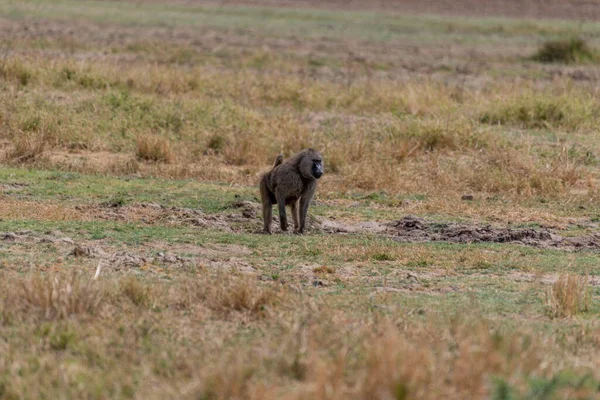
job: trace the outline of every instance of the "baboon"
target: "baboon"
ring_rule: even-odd
[[[317,180],[324,174],[323,159],[319,152],[309,148],[300,152],[284,162],[282,154],[278,155],[271,170],[262,176],[260,184],[261,199],[263,208],[264,232],[270,234],[272,222],[272,205],[277,203],[279,211],[280,225],[283,231],[287,231],[286,205],[291,206],[292,215],[295,233],[304,234],[307,211],[317,186]]]

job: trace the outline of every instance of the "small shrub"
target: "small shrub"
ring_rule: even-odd
[[[76,331],[67,327],[57,327],[54,332],[50,335],[49,340],[49,344],[51,348],[56,351],[63,351],[74,344],[77,338]]]
[[[565,105],[556,100],[549,100],[534,98],[532,99],[524,99],[518,102],[505,104],[481,115],[480,122],[485,124],[498,125],[514,124],[530,129],[545,128],[549,126],[563,125],[568,123],[567,118],[567,109]]]
[[[226,140],[222,135],[216,134],[212,136],[209,139],[207,146],[208,149],[213,151],[218,154],[222,151],[225,146],[226,142]]]
[[[138,159],[142,160],[160,162],[169,163],[173,161],[174,157],[171,150],[169,141],[164,137],[148,135],[138,136],[136,143],[136,155]]]
[[[131,302],[137,306],[147,306],[150,302],[150,288],[140,282],[137,278],[133,277],[128,277],[122,281],[120,286],[121,292],[124,296],[131,300]]]
[[[565,64],[586,62],[595,61],[597,58],[596,54],[591,50],[583,39],[575,37],[567,40],[556,40],[545,42],[536,53],[532,57],[533,60],[545,63],[565,63]]]
[[[183,128],[185,124],[184,115],[179,111],[177,110],[167,111],[167,113],[157,121],[157,125],[162,128],[169,131],[176,133],[180,133]]]
[[[577,313],[588,310],[590,305],[591,297],[589,290],[587,286],[586,277],[575,275],[563,275],[550,287],[547,289],[545,303],[547,315],[553,318],[558,318],[576,315]]]
[[[70,81],[74,79],[76,75],[76,71],[74,69],[67,67],[63,67],[61,71],[61,75],[65,80]]]
[[[28,85],[34,77],[34,73],[26,63],[19,59],[10,59],[4,61],[0,67],[0,75],[8,79],[10,78],[16,81],[19,85],[24,86]]]
[[[324,273],[331,274],[335,273],[335,269],[333,267],[329,266],[320,266],[313,269],[314,274],[315,273]]]
[[[377,261],[394,261],[395,259],[396,258],[392,255],[387,253],[377,253],[373,255],[372,258]]]
[[[426,151],[433,151],[437,149],[452,149],[456,147],[456,143],[455,138],[452,133],[446,131],[438,127],[424,130],[418,139],[421,147]]]

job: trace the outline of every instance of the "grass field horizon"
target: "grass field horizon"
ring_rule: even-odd
[[[398,9],[382,2],[360,9],[304,1],[297,7],[281,7],[269,0],[219,4],[201,2],[0,0],[0,399],[58,398],[331,399],[594,399],[600,395],[599,255],[600,247],[599,99],[600,21],[553,19],[562,9],[553,0],[526,18],[515,18],[509,1],[505,15],[473,15],[498,6],[491,0],[464,16],[436,1],[428,15],[413,1]],[[258,179],[281,152],[287,157],[309,146],[321,151],[326,167],[309,214],[307,235],[263,234]],[[583,15],[574,5],[567,15]]]

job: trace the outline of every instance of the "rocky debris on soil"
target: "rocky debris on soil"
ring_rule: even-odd
[[[97,258],[105,260],[113,266],[130,266],[137,267],[157,261],[159,262],[172,264],[175,263],[182,263],[188,261],[186,258],[167,252],[159,252],[156,257],[148,257],[123,251],[119,251],[114,253],[109,253],[98,247],[92,246],[78,245],[68,254],[75,257],[80,257]]]
[[[401,242],[421,242],[438,241],[456,243],[513,243],[546,248],[581,249],[600,249],[600,234],[575,237],[563,237],[546,229],[538,230],[531,228],[518,228],[496,227],[489,225],[484,225],[453,223],[430,223],[421,218],[413,216],[408,216],[388,224],[388,231],[394,240]]]
[[[164,263],[173,263],[184,262],[187,260],[186,259],[180,256],[167,252],[168,253],[159,252],[157,255],[157,260]]]
[[[29,184],[27,183],[9,183],[5,184],[0,184],[0,190],[15,191],[21,190],[29,186]]]
[[[77,257],[84,257],[93,258],[105,256],[106,258],[106,254],[99,248],[94,246],[90,246],[76,245],[75,248],[68,254]]]
[[[12,242],[29,242],[67,244],[76,244],[71,238],[64,236],[58,232],[52,232],[49,234],[40,234],[34,233],[30,231],[23,231],[19,232],[8,232],[0,233],[0,237],[3,241]]]
[[[401,229],[405,231],[421,231],[426,230],[427,226],[424,220],[420,218],[412,216],[407,216],[396,222],[392,222],[391,225],[397,227],[395,228]]]
[[[40,238],[40,242],[43,243],[58,243],[75,244],[75,243],[72,238],[66,237],[57,237],[50,235],[45,235]]]
[[[16,234],[12,232],[6,232],[1,234],[0,234],[2,238],[3,241],[8,241],[13,242],[18,240],[19,238],[20,237]]]
[[[121,251],[113,254],[110,258],[111,263],[115,266],[135,267],[139,267],[149,263],[149,259],[145,257],[127,252]]]
[[[327,283],[325,281],[321,280],[313,280],[312,282],[312,286],[317,287],[326,287],[327,285]]]
[[[260,209],[261,205],[257,203],[249,201],[237,201],[231,205],[235,208],[242,208],[242,216],[249,219],[257,217],[259,209]]]

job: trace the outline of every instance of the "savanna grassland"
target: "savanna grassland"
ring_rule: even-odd
[[[141,399],[590,399],[600,398],[600,234],[600,91],[600,23],[593,19],[600,9],[594,2],[527,3],[521,15],[516,0],[505,2],[506,14],[498,1],[418,2],[354,1],[347,7],[338,1],[286,3],[251,1],[210,4],[202,2],[34,0],[0,2],[0,399],[132,398]],[[306,235],[262,235],[257,181],[280,151],[288,156],[310,145],[324,153],[326,173],[319,184]],[[573,20],[545,19],[567,15]]]

